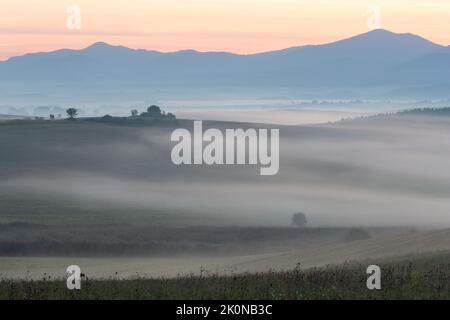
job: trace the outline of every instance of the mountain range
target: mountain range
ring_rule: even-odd
[[[401,34],[379,29],[347,39],[323,45],[309,45],[256,54],[242,55],[224,52],[201,52],[190,50],[166,53],[110,45],[101,41],[81,50],[64,49],[51,52],[26,54],[0,62],[0,103],[13,103],[17,101],[34,101],[39,103],[96,102],[114,103],[189,96],[204,97],[230,94],[257,97],[266,97],[271,94],[292,96],[363,97],[450,97],[450,47],[439,45],[413,34]]]

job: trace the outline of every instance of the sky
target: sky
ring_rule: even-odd
[[[450,0],[444,0],[247,0],[70,0],[0,0],[0,60],[26,53],[67,48],[80,49],[98,41],[131,47],[163,51],[173,51],[185,49],[193,49],[201,51],[226,51],[238,53],[253,53],[307,44],[320,44],[342,39],[380,27],[399,33],[408,32],[414,33],[440,44],[450,45]]]

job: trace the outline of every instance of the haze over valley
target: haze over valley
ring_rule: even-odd
[[[14,56],[0,63],[0,279],[39,279],[44,274],[62,278],[64,264],[80,263],[93,278],[167,277],[203,273],[223,275],[305,269],[349,262],[386,261],[407,261],[413,257],[438,259],[450,251],[450,173],[447,169],[450,156],[450,49],[417,35],[377,29],[347,39],[320,45],[307,45],[260,53],[242,54],[188,50],[166,52],[127,48],[99,41],[81,50],[65,49]],[[177,129],[193,130],[194,120],[202,120],[204,129],[228,130],[235,129],[279,129],[279,172],[272,176],[260,176],[260,165],[175,165],[171,156],[171,134]],[[254,149],[249,148],[245,155],[250,158]]]

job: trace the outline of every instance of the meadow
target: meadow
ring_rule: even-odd
[[[335,299],[450,299],[450,253],[445,253],[403,257],[388,261],[380,265],[382,271],[381,290],[368,290],[366,286],[366,268],[371,262],[348,264],[303,270],[300,265],[294,270],[282,272],[271,272],[225,276],[213,275],[187,276],[170,279],[152,279],[138,278],[127,280],[104,279],[100,280],[83,280],[81,290],[69,291],[64,280],[45,278],[38,281],[20,281],[6,280],[0,281],[0,299],[81,299],[92,300],[129,299],[138,300],[147,299],[152,300],[167,299],[192,300],[215,299],[284,300]]]
[[[26,120],[6,121],[0,124],[0,262],[0,297],[4,299],[165,299],[267,299],[448,298],[449,255],[385,262],[383,269],[383,291],[367,292],[365,266],[342,262],[375,259],[379,262],[386,258],[450,249],[450,237],[448,207],[449,174],[446,170],[450,149],[447,137],[450,119],[446,117],[404,115],[370,118],[316,126],[280,126],[280,173],[274,177],[261,177],[256,166],[175,166],[170,160],[170,135],[173,129],[180,127],[192,128],[192,122],[181,120],[175,123],[159,123],[118,119],[88,119],[52,121]],[[68,292],[62,279],[67,265],[78,264],[89,279],[84,281],[82,292]],[[272,126],[240,123],[206,122],[206,127],[231,128],[268,127]],[[308,221],[307,228],[290,227],[292,215],[297,212],[305,212]],[[367,239],[348,239],[354,228],[367,232]]]

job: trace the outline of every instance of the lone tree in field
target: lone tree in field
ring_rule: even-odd
[[[66,112],[70,120],[74,120],[75,118],[78,114],[78,110],[74,108],[70,108],[66,110]]]
[[[138,110],[134,109],[132,110],[131,111],[131,117],[137,117],[138,115]]]
[[[306,215],[303,213],[295,213],[292,218],[292,226],[299,227],[306,227],[307,222]]]

